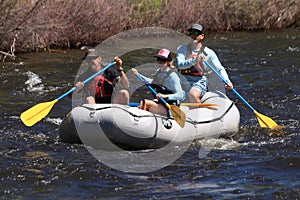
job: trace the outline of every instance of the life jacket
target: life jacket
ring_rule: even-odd
[[[171,90],[170,90],[166,87],[162,85],[158,84],[151,83],[150,85],[157,93],[166,94],[172,94],[175,93]]]
[[[175,93],[171,90],[170,90],[164,86],[163,85],[151,84],[151,86],[157,93],[166,94],[173,94]],[[178,100],[166,100],[165,98],[165,101],[169,104],[175,105],[179,105],[180,103],[180,101]],[[156,98],[154,94],[152,95]]]
[[[175,71],[171,70],[170,70],[163,76],[158,76],[158,73],[155,74],[152,83],[150,85],[157,93],[166,94],[174,94],[174,92],[166,87],[164,85],[165,78],[166,80],[172,72],[176,73]],[[169,104],[178,105],[179,105],[179,101],[177,100],[166,100]],[[153,96],[155,97],[154,93]]]
[[[205,69],[204,71],[203,63],[200,62],[202,61],[197,61],[196,66],[192,66],[189,68],[185,69],[181,69],[180,72],[182,75],[186,75],[202,77],[204,73]],[[205,46],[203,45],[202,45],[198,54],[195,54],[191,53],[188,57],[187,59],[190,59],[195,57],[199,54],[203,53],[204,52],[205,54],[204,50]]]
[[[172,72],[176,73],[174,70],[170,69],[170,70],[166,72],[163,76],[159,76],[160,73],[158,71],[154,76],[152,82],[152,83],[160,85],[163,85],[165,80],[167,79]]]
[[[97,99],[102,98],[111,97],[114,89],[114,84],[106,79],[104,76],[100,75],[98,76],[96,76],[91,83],[88,88],[90,95],[95,95],[95,98],[97,102]]]
[[[163,76],[158,76],[158,73],[157,73],[154,75],[152,83],[150,84],[153,89],[158,93],[167,94],[173,94],[173,91],[172,91],[166,87],[164,86],[164,82],[169,76],[172,72],[176,73],[175,71],[171,70],[167,71]]]

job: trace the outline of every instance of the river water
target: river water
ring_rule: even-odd
[[[2,119],[0,123],[0,199],[165,199],[300,199],[300,134],[299,130],[300,108],[300,35],[299,29],[261,33],[233,33],[209,36],[205,44],[215,50],[228,72],[237,90],[257,111],[271,118],[279,124],[287,127],[280,135],[270,136],[270,131],[260,128],[254,114],[239,100],[232,93],[227,91],[227,95],[235,102],[241,113],[240,131],[231,139],[216,139],[205,141],[205,145],[210,145],[214,148],[208,155],[202,158],[198,157],[200,147],[203,141],[197,141],[176,161],[170,165],[157,171],[146,173],[127,173],[110,168],[99,162],[90,154],[82,144],[70,144],[61,142],[59,138],[59,125],[64,116],[71,108],[71,99],[66,98],[56,103],[46,118],[32,127],[25,127],[19,117],[23,111],[39,103],[55,99],[73,86],[75,76],[81,63],[84,52],[77,50],[25,54],[19,55],[20,59],[15,62],[5,62],[0,64],[0,109],[0,115]],[[129,66],[124,62],[125,70]]]

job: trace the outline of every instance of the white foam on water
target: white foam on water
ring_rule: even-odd
[[[62,119],[60,118],[52,118],[48,117],[44,119],[46,120],[45,121],[56,125],[60,125],[62,121]],[[20,116],[12,116],[8,117],[11,119],[15,119],[19,120],[20,118]]]
[[[20,116],[11,116],[8,118],[13,119],[20,119]]]
[[[57,91],[61,88],[64,88],[62,87],[57,87],[49,86],[47,90],[44,91],[46,92],[50,92]]]
[[[289,46],[287,49],[288,52],[299,52],[300,50],[300,48],[298,47],[293,47]]]
[[[56,125],[60,125],[62,121],[62,119],[60,118],[47,118],[49,117],[45,118],[45,121],[48,122],[52,123]]]
[[[41,92],[39,93],[43,92],[44,88],[44,84],[43,86],[42,81],[38,75],[30,71],[26,72],[25,75],[27,75],[29,79],[24,83],[28,86],[27,87],[26,89],[30,92]]]
[[[200,147],[206,148],[220,150],[229,150],[234,149],[241,146],[242,145],[238,142],[232,139],[216,138],[211,138],[207,139],[199,140],[196,142],[202,146]]]
[[[268,140],[258,141],[251,141],[242,143],[243,146],[257,146],[259,147],[269,145],[275,145],[282,144],[286,143],[289,139],[290,138],[285,138],[280,137],[276,138],[269,138]]]

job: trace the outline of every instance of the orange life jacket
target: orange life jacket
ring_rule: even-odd
[[[201,61],[198,61],[195,66],[191,66],[190,68],[185,69],[181,69],[180,72],[181,74],[186,75],[202,77],[204,73],[204,67],[202,65]],[[193,58],[197,56],[197,54],[193,54],[193,53],[189,55],[187,59],[189,59]],[[202,46],[199,53],[205,52],[204,51],[205,45],[204,47],[202,44]]]
[[[90,94],[91,95],[95,94],[95,98],[111,97],[113,92],[114,86],[114,84],[106,79],[104,76],[100,75],[98,76],[96,76],[91,83],[88,88],[88,90]]]

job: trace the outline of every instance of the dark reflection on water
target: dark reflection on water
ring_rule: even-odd
[[[38,103],[55,99],[73,86],[74,78],[81,63],[83,52],[79,51],[70,51],[63,53],[43,53],[22,55],[22,61],[17,63],[1,63],[0,84],[0,114],[1,118],[0,139],[0,180],[0,195],[2,199],[90,199],[95,198],[132,199],[160,199],[164,198],[209,199],[300,199],[300,164],[299,148],[300,140],[299,134],[300,88],[300,64],[299,55],[300,49],[299,30],[290,30],[282,32],[258,33],[233,33],[207,37],[207,46],[215,49],[230,75],[238,91],[260,112],[270,117],[281,125],[287,126],[283,136],[269,137],[270,131],[260,129],[253,113],[246,108],[232,93],[227,92],[228,96],[235,101],[241,112],[241,127],[239,133],[231,140],[220,139],[207,142],[216,147],[205,158],[198,158],[201,141],[194,143],[183,156],[174,163],[167,167],[151,173],[141,174],[130,174],[114,170],[100,163],[88,153],[84,146],[80,145],[62,143],[59,138],[58,125],[63,117],[71,108],[71,100],[66,98],[57,103],[49,114],[46,119],[29,128],[24,126],[19,119],[19,114],[23,111]],[[30,79],[33,85],[25,84]]]

